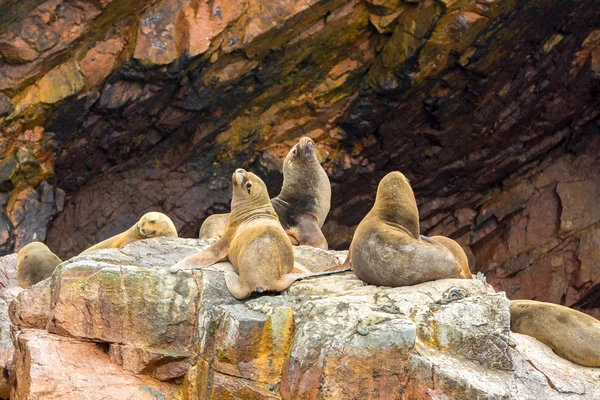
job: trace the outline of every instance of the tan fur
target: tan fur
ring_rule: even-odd
[[[309,137],[303,137],[288,153],[283,164],[283,171],[284,179],[282,189],[279,195],[271,200],[273,206],[285,231],[294,245],[307,245],[325,249],[329,248],[327,242],[321,230],[330,208],[331,194],[331,186],[326,173],[320,164],[322,158],[314,142]],[[204,222],[200,230],[199,238],[222,237],[225,231],[226,220],[229,214],[222,214],[208,217]]]
[[[461,246],[454,240],[444,236],[432,236],[431,239],[435,240],[450,250],[461,268],[461,272],[460,277],[464,279],[473,279],[472,274],[469,267],[468,258],[465,252]]]
[[[586,314],[561,305],[529,300],[514,300],[510,302],[511,325],[511,331],[531,336],[549,346],[558,356],[580,365],[590,367],[600,367],[600,321]]]
[[[281,225],[269,199],[267,188],[259,177],[242,169],[237,169],[232,176],[233,192],[231,207],[232,211],[228,220],[227,229],[221,238],[205,251],[187,257],[169,269],[174,273],[182,269],[201,269],[228,257],[237,273],[225,272],[227,287],[235,298],[242,299],[248,297],[252,292],[281,291],[285,289],[299,277],[291,273],[294,265],[294,256],[291,242]]]
[[[396,171],[388,174],[383,178],[379,185],[374,206],[357,227],[349,251],[349,258],[344,265],[350,266],[360,279],[370,284],[395,287],[412,285],[424,282],[447,278],[459,278],[461,269],[451,252],[444,246],[428,238],[421,239],[419,233],[419,218],[415,197],[409,182],[402,173]]]
[[[25,246],[19,250],[17,258],[17,263],[16,267],[17,273],[18,286],[24,288],[31,286],[51,276],[57,265],[62,262],[45,244],[38,242],[34,242]]]
[[[218,238],[222,237],[226,230],[230,213],[226,214],[215,214],[211,215],[205,219],[200,229],[199,234],[199,239]]]
[[[171,219],[165,214],[158,212],[150,212],[145,214],[130,228],[126,231],[105,240],[85,250],[81,254],[88,253],[99,249],[120,248],[134,241],[161,236],[165,236],[178,237],[177,231]]]

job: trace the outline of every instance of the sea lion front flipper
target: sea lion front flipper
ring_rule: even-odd
[[[246,287],[241,283],[241,280],[238,274],[232,271],[225,271],[223,272],[226,284],[226,285],[232,296],[239,300],[245,299],[245,298],[249,297],[252,292],[253,291]]]
[[[328,243],[317,223],[313,217],[307,216],[302,218],[298,224],[293,230],[294,236],[296,238],[300,245],[306,245],[327,250],[328,250]]]
[[[200,269],[211,265],[226,258],[228,256],[229,248],[229,240],[227,237],[223,237],[216,242],[211,246],[205,250],[187,257],[177,263],[169,268],[169,272],[174,273],[180,270],[189,269]]]

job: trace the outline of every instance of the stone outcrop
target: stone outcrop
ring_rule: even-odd
[[[333,248],[347,248],[355,226],[370,208],[378,180],[392,169],[402,170],[412,182],[422,213],[424,233],[440,233],[452,236],[471,249],[472,270],[485,269],[493,283],[507,289],[509,297],[525,297],[562,303],[598,315],[599,285],[588,269],[599,226],[589,214],[599,185],[597,156],[600,107],[600,28],[596,0],[508,0],[448,1],[312,0],[303,2],[215,0],[122,1],[4,0],[0,10],[0,255],[15,251],[35,237],[45,241],[56,254],[65,259],[128,227],[147,210],[160,210],[171,216],[183,237],[195,236],[203,219],[211,213],[227,211],[230,194],[228,180],[232,170],[241,166],[260,174],[274,196],[281,185],[280,162],[296,139],[305,134],[316,140],[328,157],[324,165],[333,183],[332,210],[323,230]],[[548,224],[540,224],[533,205],[538,197],[549,209]],[[573,162],[587,167],[567,171],[559,167]],[[549,182],[534,177],[551,174]]]
[[[0,257],[0,398],[4,399],[9,397],[14,377],[14,366],[13,357],[14,351],[11,334],[11,322],[9,318],[9,305],[23,289],[17,287],[16,274],[16,254],[12,254],[4,257]]]
[[[593,399],[600,389],[600,369],[580,367],[556,356],[548,347],[530,337],[510,333],[509,301],[503,292],[497,292],[479,280],[441,280],[408,287],[390,288],[367,285],[350,272],[299,281],[280,294],[257,296],[238,302],[226,289],[222,271],[233,267],[228,261],[215,264],[206,271],[182,271],[171,275],[166,268],[181,258],[209,245],[211,241],[171,238],[156,238],[79,256],[62,263],[51,278],[21,292],[9,309],[14,328],[15,360],[13,399],[94,398],[101,392],[105,399],[144,398],[220,399],[227,398],[264,399],[321,398],[407,398],[432,399],[457,398],[508,399],[534,398],[557,399]],[[344,260],[345,253],[297,246],[295,261],[317,272]]]

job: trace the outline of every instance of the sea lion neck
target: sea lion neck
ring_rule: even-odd
[[[418,207],[411,186],[407,179],[398,171],[387,174],[381,181],[378,188],[375,203],[370,213],[374,214],[383,221],[402,226],[415,238],[419,237],[420,233]]]
[[[237,223],[241,223],[250,219],[261,217],[269,217],[278,218],[269,198],[267,189],[263,182],[257,177],[252,175],[254,195],[247,195],[242,187],[234,187],[231,205],[231,209],[230,222]]]

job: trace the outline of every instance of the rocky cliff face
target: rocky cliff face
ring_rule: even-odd
[[[398,168],[411,179],[420,207],[424,234],[442,233],[456,238],[470,253],[473,270],[484,269],[492,282],[514,298],[533,298],[574,306],[599,317],[600,295],[597,248],[600,235],[599,151],[600,117],[600,18],[595,0],[457,0],[349,0],[273,2],[231,0],[89,1],[0,1],[0,187],[0,251],[7,253],[38,237],[63,258],[75,255],[87,246],[127,228],[145,211],[157,210],[169,213],[183,236],[194,236],[206,215],[227,210],[230,190],[228,178],[235,167],[250,168],[262,176],[274,196],[281,185],[280,160],[302,134],[314,138],[328,155],[325,166],[333,185],[333,207],[324,229],[333,248],[346,248],[356,225],[371,206],[378,180],[387,172]]]
[[[578,366],[556,356],[549,348],[531,337],[510,333],[509,302],[503,292],[497,293],[479,280],[443,280],[402,288],[389,288],[366,285],[351,272],[297,282],[284,292],[237,301],[228,293],[221,270],[232,268],[229,262],[216,263],[209,271],[167,273],[167,267],[192,252],[208,247],[210,241],[169,238],[158,238],[137,242],[120,249],[103,250],[74,258],[60,265],[52,277],[19,293],[8,311],[12,324],[14,354],[9,342],[6,353],[14,357],[14,364],[6,364],[11,399],[305,399],[309,398],[340,399],[595,399],[600,389],[600,369]],[[346,252],[325,251],[307,247],[295,247],[296,261],[314,271],[324,270],[345,257]]]

